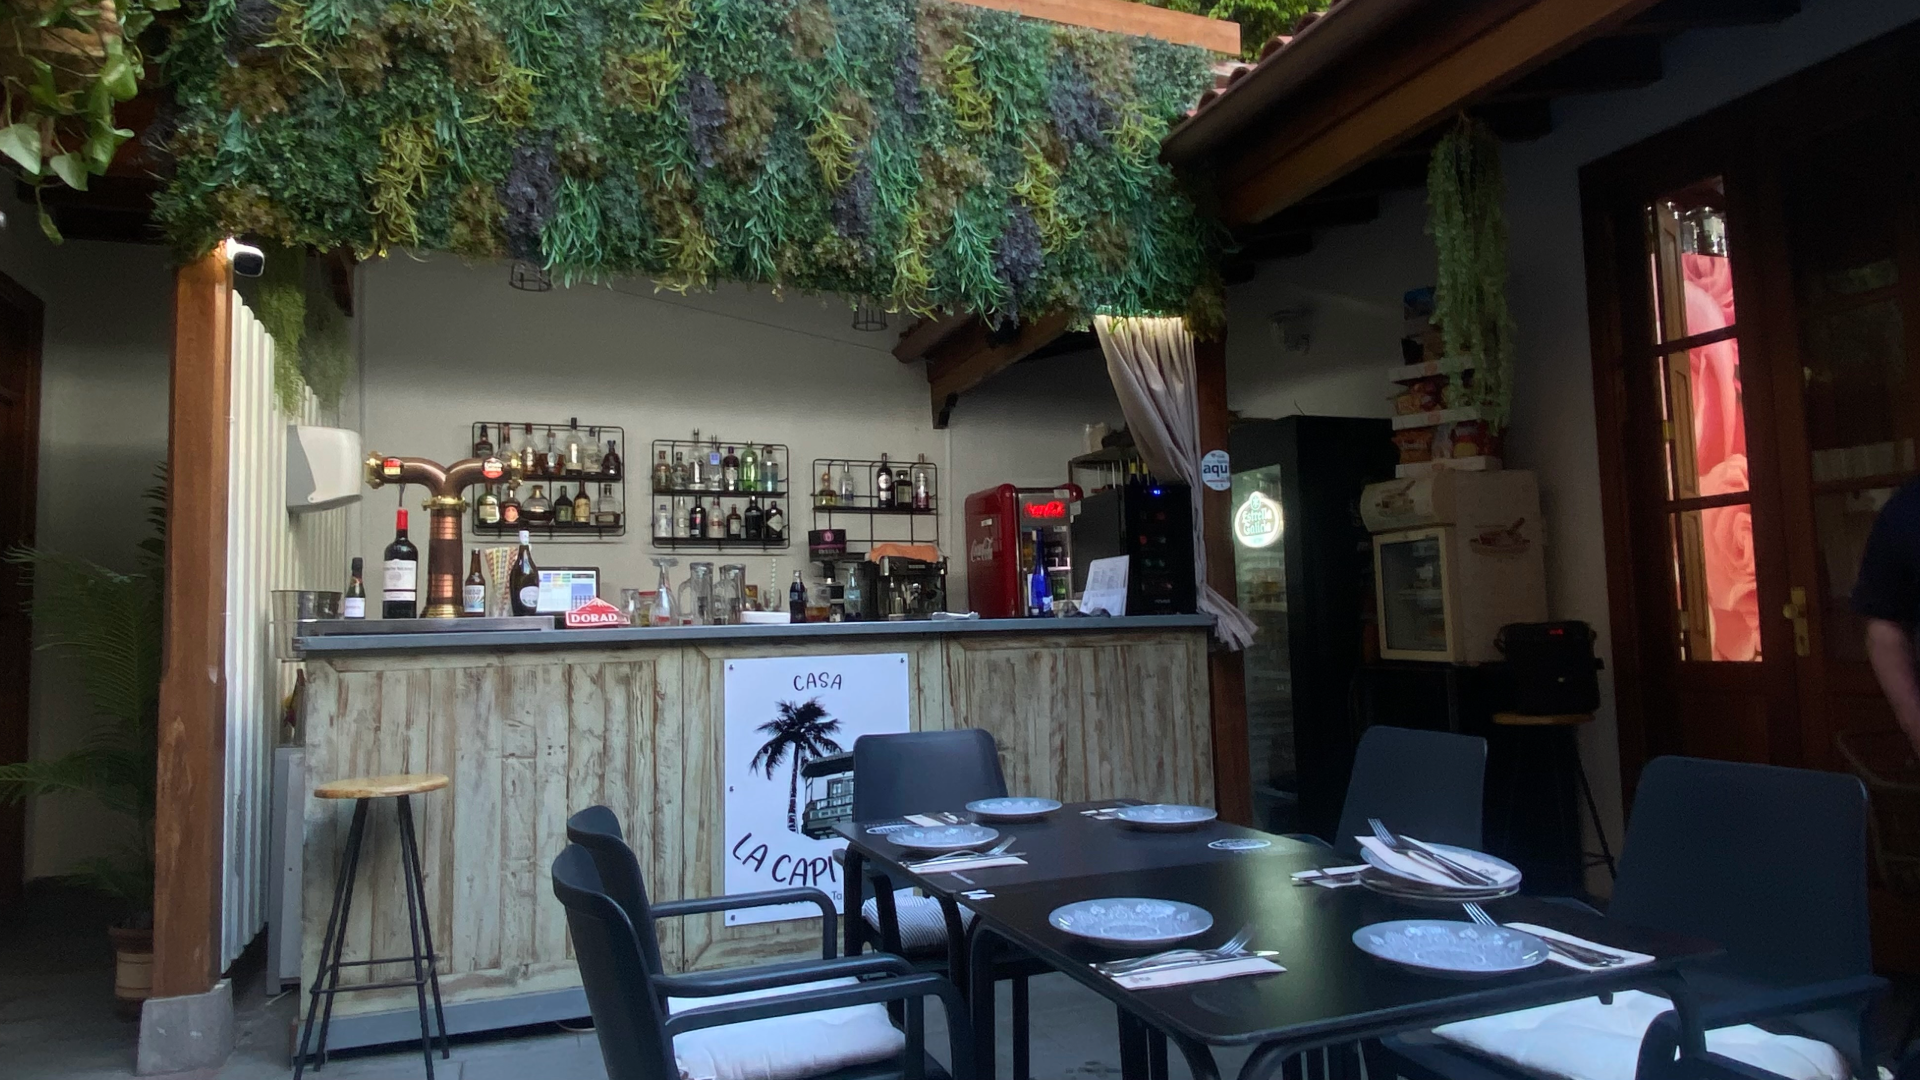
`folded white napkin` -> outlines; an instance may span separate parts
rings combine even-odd
[[[1461,887],[1462,883],[1424,860],[1409,857],[1394,851],[1371,835],[1354,838],[1366,849],[1380,859],[1383,864],[1404,876],[1425,882],[1446,887]],[[1518,873],[1502,867],[1483,858],[1449,852],[1447,857],[1462,865],[1487,875],[1495,880],[1497,886],[1502,887],[1518,879]]]
[[[1263,957],[1248,957],[1237,960],[1210,962],[1181,967],[1171,967],[1114,977],[1114,981],[1123,987],[1134,990],[1168,987],[1250,975],[1280,973],[1287,969],[1271,960]]]
[[[929,815],[917,814],[905,815],[905,820],[923,827],[937,827],[949,824],[945,821]]]
[[[1368,864],[1359,864],[1353,866],[1331,867],[1321,869],[1296,872],[1290,876],[1296,882],[1303,882],[1326,888],[1341,888],[1359,885],[1358,873],[1368,868]]]
[[[908,863],[908,869],[916,873],[941,872],[964,870],[974,870],[997,867],[1027,865],[1026,860],[1017,856],[1001,855],[999,856],[982,856],[978,858],[951,859],[932,862]]]
[[[1613,970],[1652,962],[1656,957],[1591,941],[1554,929],[1533,924],[1515,922],[1505,924],[1508,928],[1532,934],[1549,941],[1558,941],[1622,957],[1625,962],[1604,967],[1586,964],[1556,952],[1549,955],[1552,961],[1563,966],[1583,971]]]

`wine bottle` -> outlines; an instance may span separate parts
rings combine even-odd
[[[876,472],[874,485],[875,507],[882,509],[891,508],[894,504],[894,476],[888,462],[888,456],[883,452],[880,464]]]
[[[524,529],[519,532],[519,548],[510,571],[510,598],[513,615],[528,616],[538,614],[539,577],[538,571],[530,551],[530,533]]]
[[[807,590],[800,570],[795,570],[789,592],[789,614],[791,623],[807,623]]]
[[[486,591],[486,582],[482,569],[481,554],[479,548],[474,548],[471,552],[469,572],[464,582],[462,612],[463,616],[481,616],[485,615]]]
[[[350,574],[343,601],[342,616],[348,619],[364,619],[366,602],[363,578],[363,560],[359,556],[351,559]]]
[[[396,511],[396,538],[386,547],[383,558],[383,594],[382,619],[417,618],[418,550],[408,538],[408,511],[402,507]]]
[[[473,457],[485,459],[493,454],[493,445],[489,437],[487,425],[482,423],[479,428],[478,435],[473,445]]]

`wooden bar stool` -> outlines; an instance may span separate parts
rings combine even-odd
[[[427,1080],[433,1078],[432,1043],[426,1005],[426,993],[430,987],[442,1058],[450,1056],[422,877],[417,837],[411,809],[411,796],[448,787],[448,776],[437,774],[398,774],[335,780],[315,787],[313,795],[322,799],[354,799],[356,804],[343,853],[318,969],[310,989],[310,1003],[295,1061],[295,1080],[299,1080],[307,1060],[309,1040],[318,1014],[319,1032],[315,1069],[325,1066],[326,1040],[335,994],[412,985],[416,989]],[[411,955],[348,961],[341,959],[370,800],[387,798],[396,799],[402,866],[412,944]],[[339,978],[342,967],[364,967],[411,962],[414,977],[340,987]]]
[[[1540,715],[1497,712],[1491,717],[1495,726],[1533,732],[1543,737],[1540,759],[1530,763],[1542,768],[1553,795],[1567,843],[1573,854],[1573,864],[1580,878],[1593,867],[1604,867],[1610,877],[1617,877],[1616,863],[1585,771],[1578,746],[1577,728],[1594,720],[1591,713]],[[1582,800],[1600,848],[1598,853],[1585,850],[1582,825],[1575,799]],[[1506,813],[1510,816],[1521,812],[1517,799],[1522,770],[1515,768]]]

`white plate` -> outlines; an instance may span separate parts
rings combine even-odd
[[[1546,962],[1550,953],[1544,941],[1530,934],[1501,927],[1488,927],[1470,922],[1430,920],[1402,920],[1369,925],[1354,932],[1352,940],[1361,950],[1379,958],[1418,969],[1468,975],[1498,975],[1524,970]]]
[[[1014,821],[1036,819],[1062,808],[1062,803],[1051,799],[1028,797],[1000,797],[971,801],[964,806],[966,810],[984,819],[1000,821]]]
[[[1196,828],[1217,818],[1217,811],[1206,807],[1171,804],[1148,804],[1148,805],[1120,807],[1114,817],[1137,828],[1159,831],[1178,831]]]
[[[1427,846],[1471,868],[1480,869],[1481,862],[1494,869],[1496,884],[1487,887],[1463,885],[1459,887],[1471,891],[1508,890],[1517,889],[1521,879],[1521,871],[1510,863],[1493,856],[1459,846],[1429,842]],[[1429,888],[1448,889],[1453,888],[1402,872],[1365,845],[1360,845],[1363,860],[1380,872]]]
[[[929,827],[914,827],[887,833],[885,839],[898,846],[916,850],[940,852],[964,850],[991,843],[999,837],[999,830],[975,824],[959,824]]]
[[[1148,898],[1123,897],[1087,900],[1061,906],[1050,913],[1048,920],[1053,927],[1071,935],[1110,944],[1127,945],[1155,945],[1179,941],[1204,933],[1213,926],[1213,918],[1206,910],[1184,902]]]

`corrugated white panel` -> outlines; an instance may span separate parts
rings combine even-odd
[[[299,418],[290,418],[277,407],[273,386],[274,344],[259,321],[237,297],[233,305],[226,653],[227,699],[226,791],[222,939],[222,968],[231,963],[265,924],[268,914],[268,858],[273,749],[279,744],[283,703],[296,675],[295,666],[275,659],[270,638],[272,592],[281,589],[340,589],[347,557],[345,508],[294,516],[287,513],[285,495],[286,426],[289,422],[318,423],[318,406],[310,391],[304,394]]]

